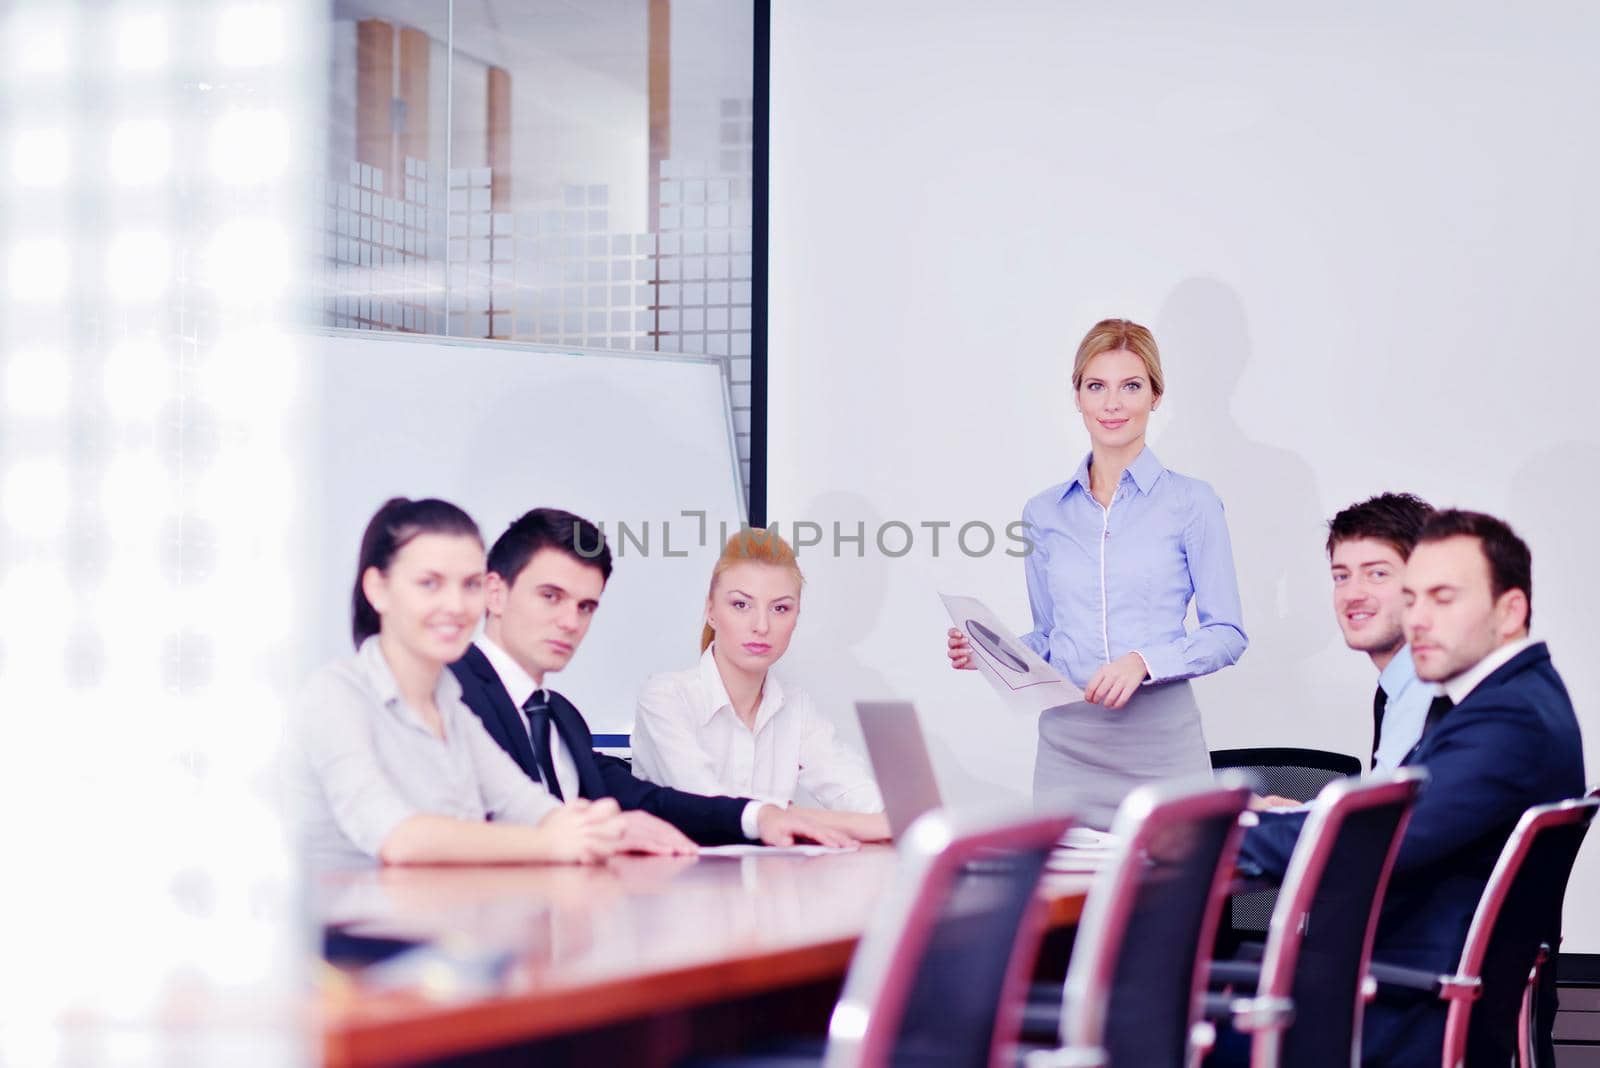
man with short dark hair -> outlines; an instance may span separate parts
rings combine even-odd
[[[1343,509],[1329,522],[1326,548],[1329,559],[1336,619],[1348,647],[1368,654],[1379,673],[1373,704],[1372,769],[1395,768],[1420,738],[1432,694],[1431,688],[1417,679],[1410,648],[1406,644],[1401,621],[1404,604],[1402,582],[1406,564],[1422,528],[1434,510],[1420,498],[1406,493],[1383,493]]]
[[[800,836],[829,845],[851,845],[849,837],[815,823],[803,813],[744,798],[702,796],[652,784],[634,777],[626,761],[593,751],[591,733],[581,713],[563,696],[546,687],[547,676],[567,666],[587,632],[612,569],[611,553],[599,528],[577,515],[554,509],[534,509],[516,520],[492,545],[487,561],[485,631],[451,668],[462,684],[463,698],[497,742],[530,777],[542,782],[558,798],[616,798],[628,822],[626,844],[647,852],[692,852],[690,838],[705,845],[754,840],[787,846]]]
[[[1584,776],[1581,738],[1570,700],[1545,645],[1527,635],[1531,609],[1531,558],[1527,547],[1504,522],[1484,514],[1454,510],[1435,513],[1424,524],[1405,570],[1403,624],[1419,678],[1435,687],[1422,738],[1401,763],[1426,768],[1430,777],[1404,835],[1379,922],[1373,957],[1385,962],[1445,973],[1456,965],[1472,913],[1508,835],[1525,808],[1583,794]],[[1438,1065],[1446,1010],[1436,998],[1394,1000],[1382,995],[1367,1007],[1363,1033],[1363,1064],[1385,1066]],[[1260,824],[1247,832],[1239,857],[1242,870],[1282,877],[1304,819],[1299,813],[1263,813]],[[1483,1063],[1510,1064],[1515,1034],[1491,1038],[1497,1047]]]

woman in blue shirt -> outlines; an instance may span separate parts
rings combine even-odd
[[[1164,382],[1157,345],[1147,328],[1125,320],[1104,320],[1090,330],[1076,353],[1072,375],[1075,397],[1093,446],[1071,479],[1033,497],[1022,512],[1033,543],[1024,566],[1034,626],[1023,640],[1083,690],[1087,700],[1043,713],[1034,786],[1037,802],[1070,807],[1091,826],[1107,827],[1124,794],[1141,783],[1211,773],[1197,705],[1187,680],[1235,663],[1247,645],[1230,545],[1221,502],[1208,484],[1166,469],[1145,444],[1147,422],[1162,400]],[[973,667],[963,632],[950,630],[948,655],[956,668]],[[1183,625],[1192,597],[1199,626],[1189,633]]]

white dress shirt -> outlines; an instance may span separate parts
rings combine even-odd
[[[883,801],[865,758],[837,738],[831,723],[818,713],[810,697],[798,690],[784,687],[772,673],[767,675],[753,726],[748,728],[735,712],[709,647],[695,668],[651,676],[640,697],[632,741],[635,773],[644,779],[690,792],[751,797],[781,806],[789,805],[801,785],[826,809],[875,813],[883,810]]]
[[[476,645],[488,660],[517,708],[525,733],[531,730],[528,716],[523,707],[536,690],[541,688],[529,674],[504,650],[484,634],[475,639]],[[574,758],[561,739],[553,715],[548,722],[548,745],[562,797],[567,800],[580,798],[580,778]]]
[[[1454,677],[1437,685],[1437,693],[1448,696],[1456,706],[1463,702],[1477,686],[1496,670],[1534,643],[1534,638],[1526,636],[1502,645],[1483,657],[1477,664]]]

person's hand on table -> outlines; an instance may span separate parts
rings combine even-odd
[[[1287,808],[1297,808],[1302,806],[1303,802],[1277,795],[1252,795],[1249,805],[1250,811],[1261,812]]]
[[[1145,661],[1137,653],[1131,652],[1100,667],[1090,679],[1084,691],[1086,701],[1116,710],[1124,707],[1148,675]]]
[[[547,859],[559,862],[580,863],[595,863],[612,855],[621,847],[625,824],[617,802],[609,798],[594,802],[578,799],[568,802],[539,821],[538,829],[547,835]]]
[[[784,809],[767,803],[758,812],[757,821],[761,839],[767,845],[786,847],[794,845],[798,841],[809,841],[826,847],[850,849],[858,845],[856,840],[844,832],[827,826],[806,814],[805,810]]]
[[[621,814],[624,829],[620,847],[622,852],[667,856],[694,855],[698,853],[697,845],[671,824],[647,812],[631,809]]]
[[[807,819],[848,835],[858,842],[888,842],[892,836],[887,816],[884,812],[870,813],[801,808],[790,810],[802,814]]]
[[[963,631],[958,628],[952,628],[948,631],[947,650],[947,655],[950,659],[952,668],[960,670],[976,670],[976,666],[972,661],[969,640]]]

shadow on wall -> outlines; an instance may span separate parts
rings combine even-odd
[[[1580,490],[1600,467],[1600,448],[1591,442],[1568,441],[1533,455],[1515,470],[1505,500],[1509,501],[1507,520],[1529,546],[1533,561],[1533,637],[1549,642],[1551,655],[1572,699],[1583,734],[1587,782],[1595,781],[1600,735],[1600,667],[1592,653],[1595,643],[1594,608],[1600,601],[1600,572],[1594,565],[1594,532],[1600,511],[1591,493]],[[1600,920],[1592,907],[1579,907],[1578,902],[1592,902],[1600,888],[1600,854],[1591,847],[1580,854],[1566,900],[1563,950],[1579,953],[1600,953]]]
[[[1262,737],[1261,724],[1248,723],[1248,709],[1278,697],[1292,710],[1294,696],[1306,682],[1301,665],[1329,639],[1329,629],[1316,622],[1326,614],[1325,522],[1312,466],[1295,452],[1252,439],[1236,421],[1230,405],[1251,359],[1246,317],[1240,297],[1228,284],[1197,276],[1177,285],[1163,304],[1155,327],[1175,413],[1160,433],[1155,448],[1164,465],[1210,483],[1224,502],[1250,645],[1240,664],[1199,682],[1199,693],[1211,747],[1218,749],[1248,736],[1256,744],[1308,744],[1302,733],[1306,726],[1288,718],[1279,721],[1273,738]],[[1267,353],[1268,363],[1297,358],[1295,353]]]
[[[1032,766],[1037,733],[1031,721],[1001,716],[999,702],[976,672],[955,673],[949,669],[944,654],[947,620],[931,573],[921,572],[928,581],[900,582],[898,596],[916,597],[916,634],[875,637],[894,578],[915,574],[927,561],[915,558],[889,559],[873,550],[872,539],[885,517],[859,494],[837,491],[813,497],[795,517],[819,523],[825,532],[823,544],[801,551],[800,562],[806,578],[801,619],[792,647],[779,672],[811,694],[820,712],[837,726],[841,738],[865,753],[853,702],[877,699],[915,699],[930,754],[947,801],[993,797],[996,780],[994,752],[1002,749],[1001,766],[1016,765],[1024,772]],[[897,664],[897,677],[904,681],[909,671],[924,686],[930,670],[941,684],[937,691],[907,692],[867,659],[873,650],[904,650],[910,646],[915,663]],[[849,536],[863,523],[868,547],[861,557],[849,543],[836,555],[831,535],[836,521]],[[1018,797],[1027,796],[1026,781],[1015,790]],[[1019,564],[1013,580],[1023,581]]]
[[[861,659],[860,650],[879,622],[887,590],[885,567],[893,562],[872,554],[872,539],[882,519],[861,495],[836,491],[811,499],[795,516],[784,519],[779,531],[787,538],[793,538],[795,521],[810,521],[822,527],[822,542],[799,550],[798,560],[805,578],[800,619],[793,644],[780,669],[781,677],[809,693],[821,714],[835,725],[840,737],[865,755],[853,706],[854,701],[896,697],[885,675]],[[857,557],[855,544],[844,543],[837,553],[833,533],[836,522],[847,537],[853,535],[858,523],[865,523],[865,556]],[[813,799],[803,796],[800,803],[813,803]]]
[[[1600,665],[1591,653],[1594,643],[1593,612],[1600,599],[1600,572],[1594,565],[1594,531],[1600,512],[1588,493],[1573,493],[1600,469],[1600,448],[1589,442],[1569,441],[1535,454],[1515,470],[1505,499],[1510,502],[1506,519],[1529,546],[1533,561],[1534,610],[1532,636],[1549,642],[1551,655],[1569,690],[1585,734],[1586,764],[1591,780],[1597,765],[1595,753],[1600,741]],[[1569,501],[1571,508],[1552,507],[1553,502]]]
[[[824,531],[822,543],[801,550],[798,559],[805,577],[800,626],[781,672],[811,695],[823,714],[842,727],[844,737],[857,738],[853,701],[894,697],[887,677],[861,659],[859,650],[878,624],[887,591],[886,566],[894,563],[872,553],[872,538],[882,519],[863,497],[852,493],[833,492],[813,498],[794,518],[818,523]],[[850,537],[859,523],[865,523],[866,554],[858,558],[855,545],[846,543],[836,555],[832,529],[837,522]],[[794,532],[790,521],[785,521],[780,531],[787,539]]]

